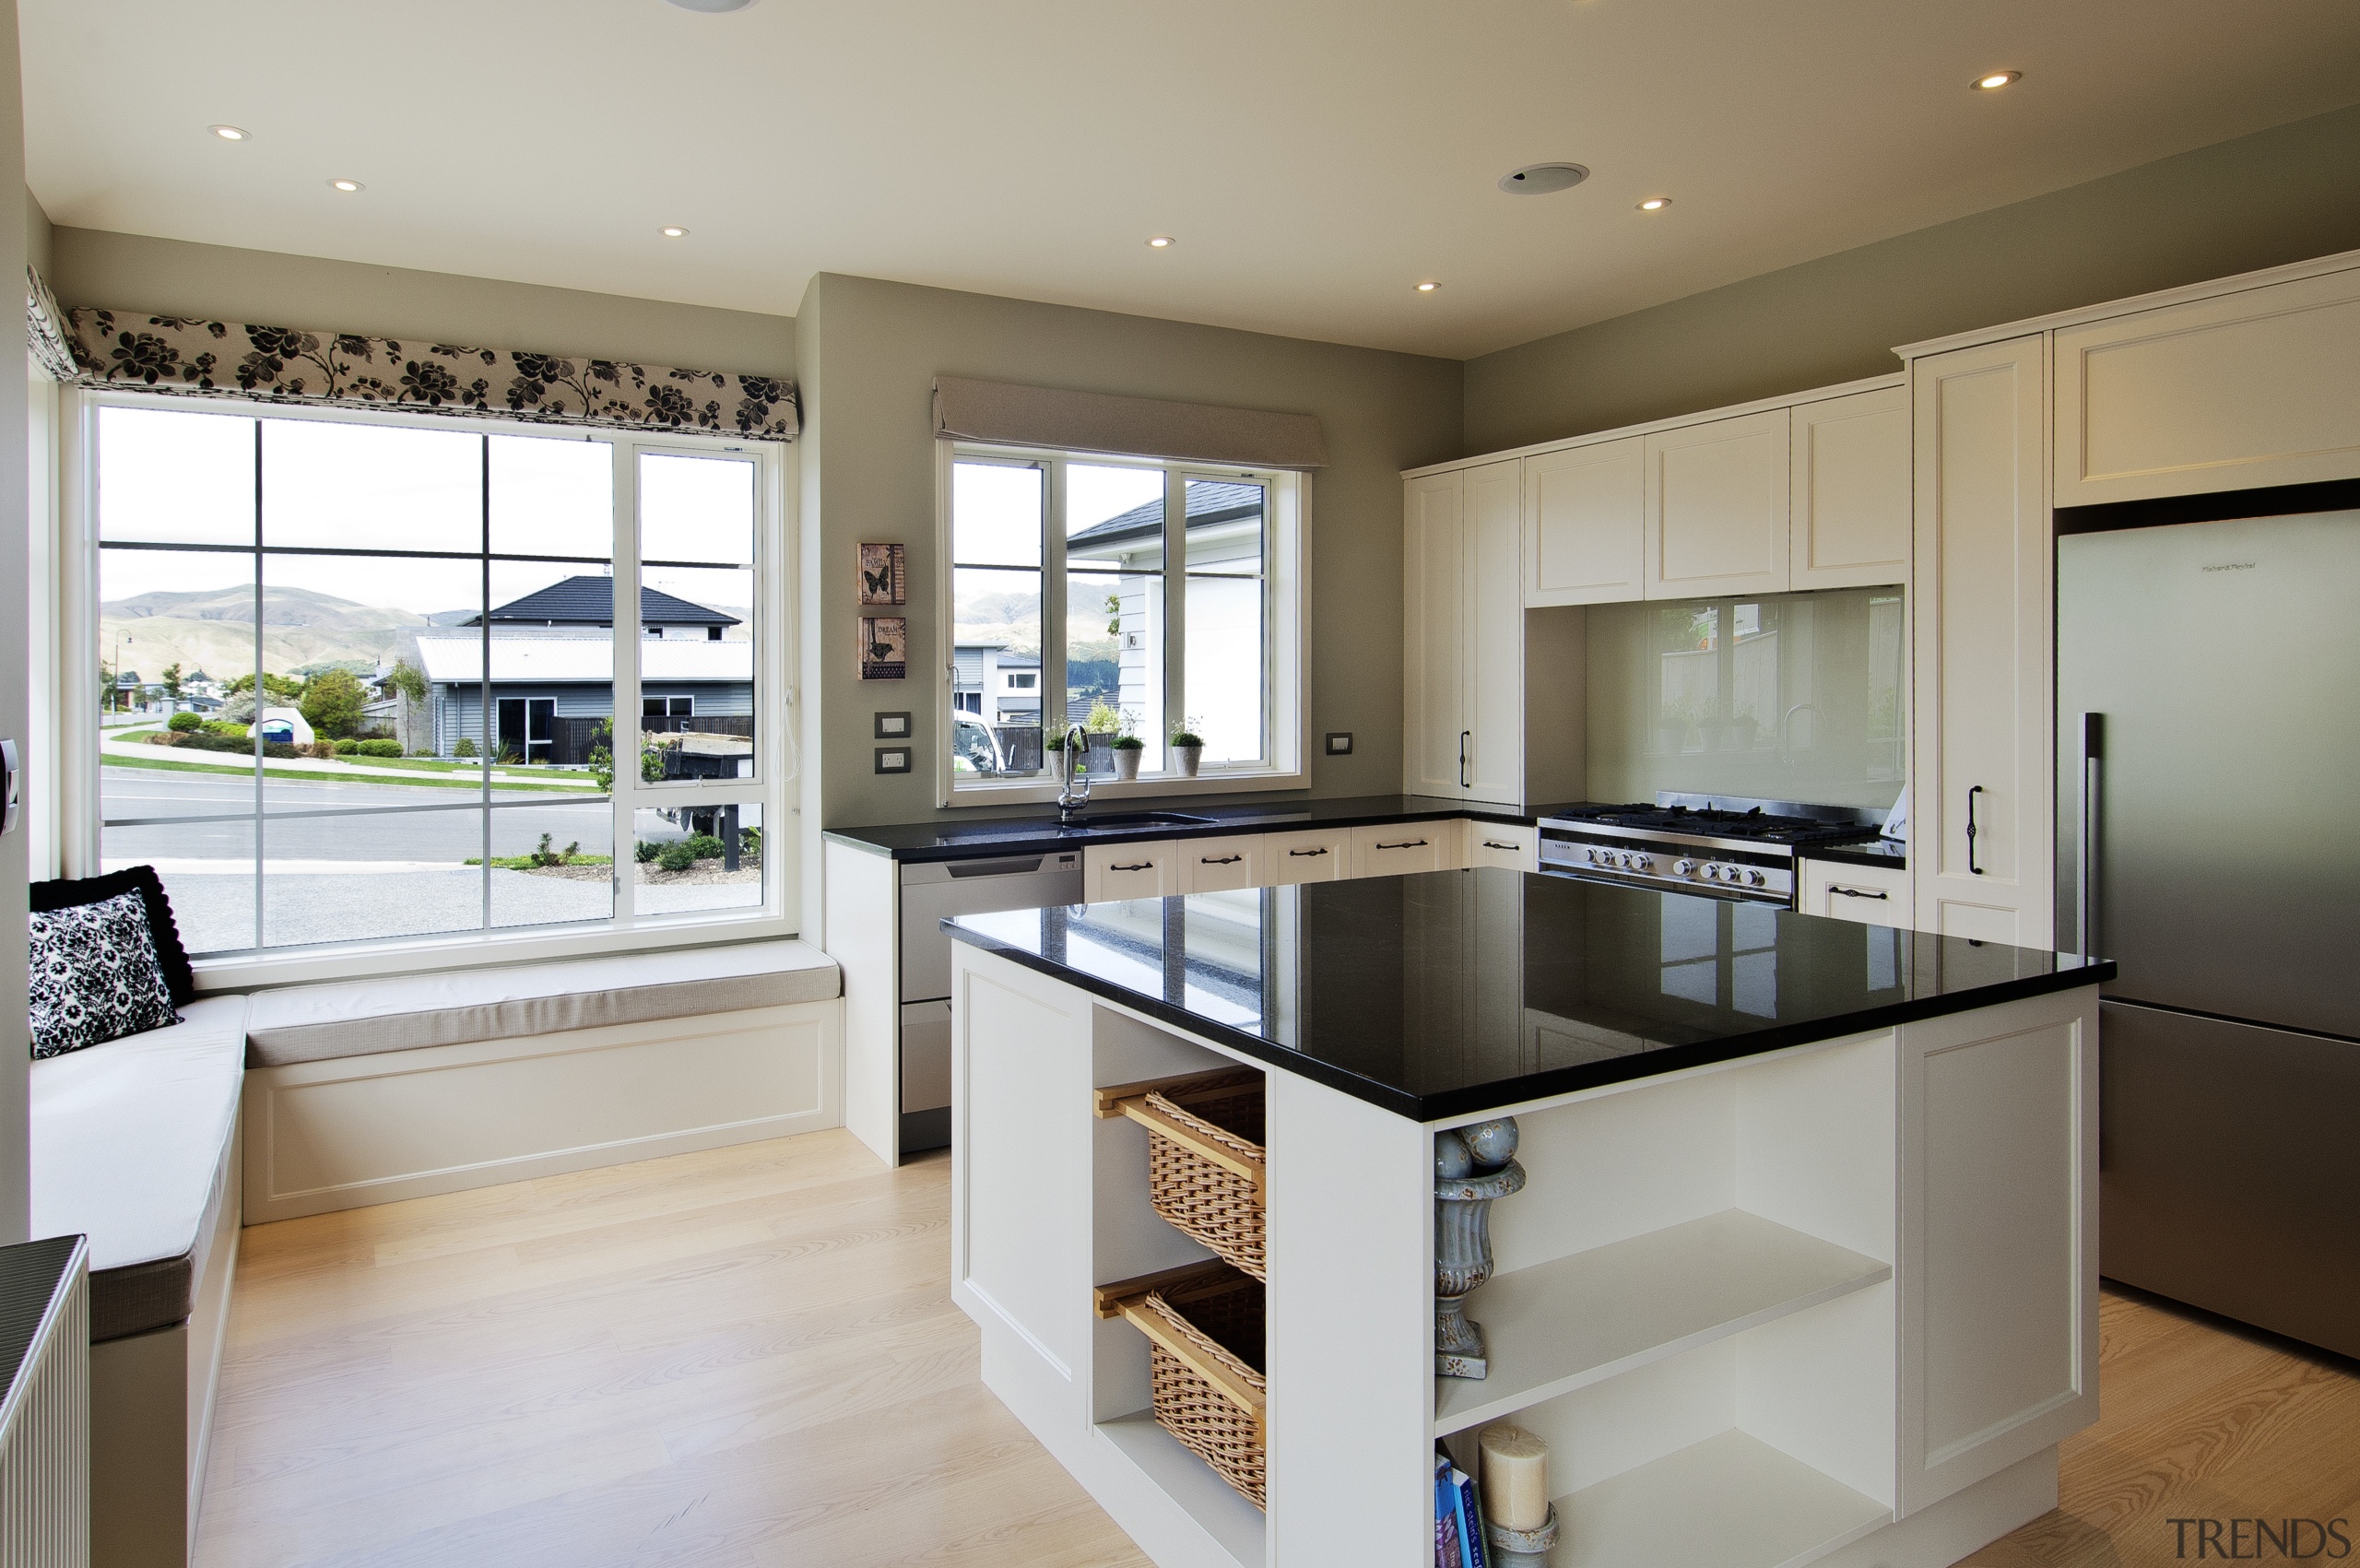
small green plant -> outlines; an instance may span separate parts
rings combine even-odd
[[[693,853],[694,858],[700,860],[720,858],[725,855],[726,847],[722,840],[713,834],[698,833],[690,836],[686,842]]]
[[[661,851],[661,846],[652,841],[638,841],[634,850],[634,858],[637,863],[644,865],[656,861]]]
[[[1060,752],[1065,749],[1067,737],[1064,733],[1055,733],[1044,737],[1043,744],[1045,750]]]
[[[351,743],[357,755],[367,757],[384,758],[399,758],[402,754],[402,748],[398,742],[391,739],[367,739]],[[343,749],[341,743],[338,748],[340,753]]]
[[[472,737],[462,737],[457,741],[454,749],[454,756],[460,758],[473,759],[479,755],[477,746]]]
[[[678,841],[664,846],[657,857],[657,864],[664,870],[670,872],[684,872],[693,868],[698,857],[691,841]]]
[[[1126,734],[1117,736],[1111,743],[1111,749],[1116,750],[1144,750],[1145,741],[1138,736]]]
[[[340,756],[348,756],[357,754],[360,741],[347,738],[334,742],[336,753]]]
[[[201,715],[192,712],[183,712],[172,714],[167,722],[167,728],[171,732],[183,734],[200,730],[205,727],[205,722]]]
[[[1175,747],[1202,747],[1205,743],[1198,727],[1202,724],[1202,720],[1192,715],[1180,721],[1170,732],[1169,743]]]
[[[743,829],[740,833],[741,853],[748,857],[759,857],[761,852],[762,841],[762,830],[757,827]]]
[[[1094,701],[1084,722],[1085,730],[1093,735],[1112,735],[1119,732],[1124,726],[1124,714],[1102,700]]]
[[[580,854],[579,841],[572,843],[561,852],[552,849],[552,835],[546,832],[540,836],[538,845],[528,857],[533,866],[543,868],[565,866]]]

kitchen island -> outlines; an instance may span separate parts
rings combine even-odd
[[[2095,1420],[2095,988],[2112,968],[2067,956],[1818,918],[1776,908],[1484,868],[967,916],[954,921],[953,1295],[981,1327],[985,1381],[1162,1568],[1419,1568],[1434,1560],[1432,1454],[1441,1439],[1467,1464],[1481,1426],[1508,1417],[1550,1443],[1559,1568],[1946,1565],[2055,1504],[2057,1442]],[[1241,1064],[1264,1077],[1267,1515],[1153,1421],[1147,1338],[1103,1312],[1095,1289],[1208,1258],[1148,1203],[1148,1133],[1099,1105],[1097,1091]],[[1526,1186],[1491,1208],[1496,1274],[1466,1300],[1488,1343],[1485,1379],[1435,1376],[1434,1132],[1504,1114],[1517,1118]]]

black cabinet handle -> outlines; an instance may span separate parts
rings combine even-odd
[[[1129,865],[1115,864],[1109,867],[1110,870],[1124,872],[1140,871],[1154,868],[1154,862],[1145,862]]]
[[[1838,885],[1831,885],[1830,891],[1847,897],[1870,899],[1882,901],[1888,900],[1890,895],[1885,891],[1877,891],[1871,892]]]
[[[1200,864],[1209,865],[1227,865],[1239,863],[1244,857],[1239,855],[1233,855],[1223,857],[1200,857]]]
[[[1460,788],[1469,787],[1468,775],[1469,770],[1469,752],[1472,731],[1461,731],[1458,764],[1458,782]]]
[[[1308,849],[1294,849],[1288,852],[1291,857],[1315,857],[1328,855],[1329,851],[1324,847]]]
[[[1976,842],[1978,831],[1976,815],[1976,797],[1984,791],[1984,786],[1977,785],[1969,787],[1966,797],[1966,821],[1965,831],[1968,868],[1971,875],[1980,876],[1984,872],[1976,863]]]
[[[1519,851],[1522,846],[1517,843],[1488,840],[1482,842],[1482,847],[1504,851]]]
[[[1397,850],[1426,846],[1430,841],[1421,840],[1389,843],[1378,843],[1374,846],[1379,850]]]

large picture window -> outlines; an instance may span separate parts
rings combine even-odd
[[[303,948],[642,925],[776,910],[783,880],[763,832],[778,787],[775,740],[758,722],[767,692],[763,651],[776,636],[764,584],[768,453],[749,445],[365,416],[242,413],[107,397],[92,407],[100,864],[157,866],[193,953],[254,957]]]
[[[950,795],[1032,796],[1052,778],[1055,751],[1071,728],[1086,732],[1093,784],[1114,779],[1118,740],[1137,739],[1138,778],[1157,788],[1186,787],[1190,776],[1169,743],[1175,731],[1201,738],[1198,780],[1235,786],[1268,784],[1300,768],[1299,678],[1300,476],[958,446],[948,456],[946,529],[950,572],[947,784]]]

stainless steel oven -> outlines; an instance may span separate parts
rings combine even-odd
[[[1877,835],[1880,814],[1790,803],[1668,795],[1655,804],[1574,806],[1539,820],[1540,872],[1592,881],[1793,907],[1797,885],[1795,859],[1813,844],[1856,842]]]

